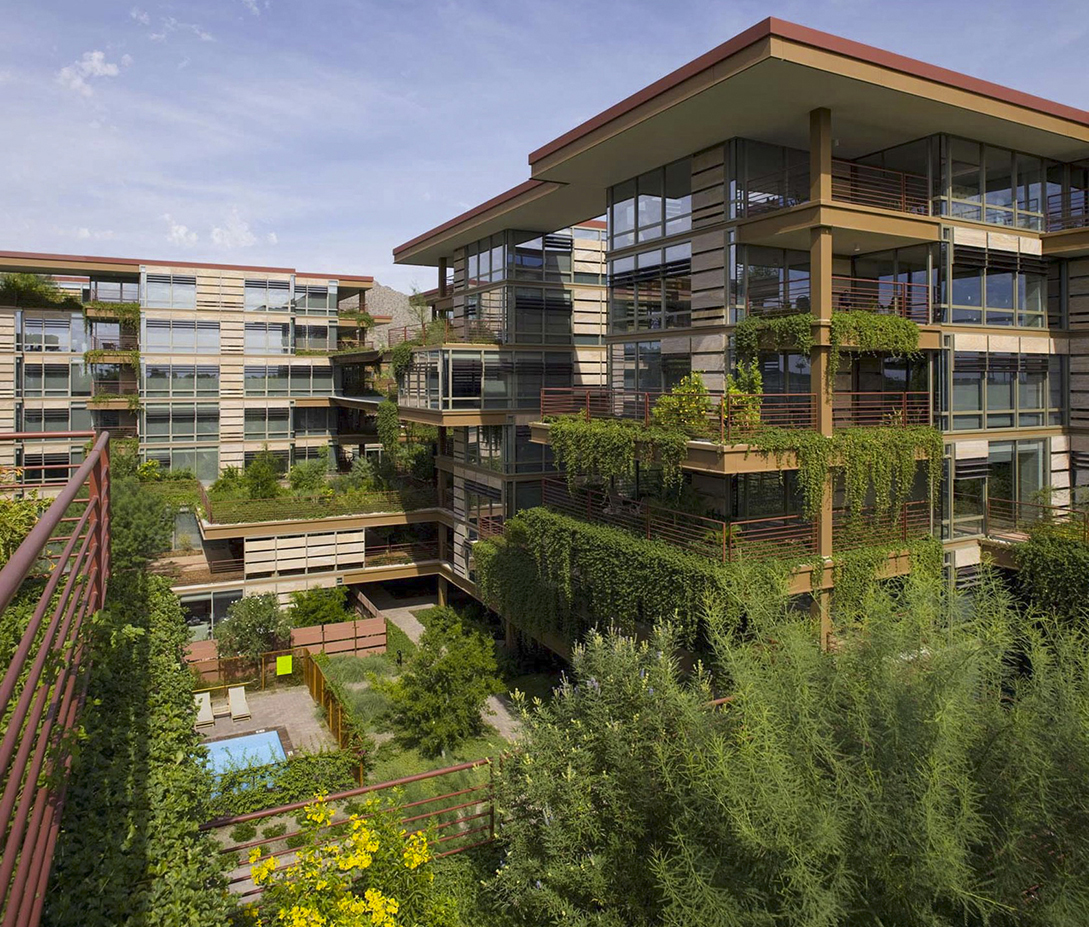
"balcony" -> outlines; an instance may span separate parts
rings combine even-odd
[[[1026,540],[1033,529],[1045,526],[1060,528],[1071,536],[1089,544],[1089,511],[1071,506],[1026,502],[1019,500],[995,498],[985,502],[984,533],[994,539],[1014,542]]]
[[[925,216],[930,214],[929,182],[926,176],[836,159],[832,160],[832,199],[865,207]],[[810,200],[810,177],[808,171],[785,174],[777,172],[748,179],[737,203],[738,218],[752,218],[805,203]]]
[[[1061,192],[1048,195],[1046,202],[1046,230],[1050,232],[1089,227],[1089,190],[1071,190],[1065,193]]]
[[[931,421],[930,394],[925,391],[899,392],[875,392],[837,391],[833,396],[833,426],[837,428],[858,427],[928,426]]]
[[[95,336],[89,340],[89,350],[104,352],[108,354],[125,353],[139,350],[139,337],[137,333],[124,331],[118,335],[103,337]]]
[[[832,307],[834,311],[866,311],[899,316],[922,325],[929,324],[931,288],[928,284],[841,276],[833,276],[832,281]],[[796,279],[783,282],[775,281],[769,286],[750,286],[746,295],[745,308],[750,315],[765,317],[810,312],[812,307],[810,279]]]
[[[729,522],[678,511],[585,488],[572,493],[564,481],[542,479],[542,504],[556,512],[585,521],[629,531],[650,540],[659,540],[701,556],[722,562],[733,562],[740,559],[760,560],[782,557],[787,550],[791,556],[816,553],[818,538],[815,524],[799,515],[786,515]]]
[[[450,319],[437,319],[423,326],[405,326],[398,328],[390,328],[388,336],[388,344],[390,348],[405,342],[427,345],[435,345],[451,343],[480,344],[500,344],[505,342],[508,327],[503,319],[491,318],[468,318],[461,317]]]
[[[812,429],[816,427],[817,396],[812,393],[745,394],[710,394],[707,414],[708,437],[727,443],[739,442],[760,428]],[[587,388],[546,388],[541,391],[541,416],[577,415],[589,421],[595,419],[629,419],[651,424],[654,405],[661,396],[669,394],[659,391],[629,391],[591,387]]]
[[[884,545],[900,541],[905,543],[931,534],[930,503],[926,500],[905,502],[899,509],[883,513],[865,511],[853,517],[847,510],[837,509],[833,511],[833,550],[838,551],[847,551],[870,546]]]

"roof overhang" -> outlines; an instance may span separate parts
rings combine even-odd
[[[1063,160],[1089,156],[1089,113],[771,17],[530,154],[529,159],[534,179],[597,187],[610,186],[649,169],[714,145],[732,137],[747,137],[798,148],[809,148],[809,112],[824,106],[832,111],[833,136],[843,139],[834,156],[850,159],[943,131]]]

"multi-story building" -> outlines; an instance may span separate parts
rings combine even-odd
[[[332,405],[336,377],[333,359],[359,345],[358,313],[366,309],[365,293],[374,283],[370,276],[303,274],[289,268],[151,262],[134,259],[0,252],[0,272],[48,274],[68,298],[56,305],[0,305],[0,388],[8,401],[0,411],[0,430],[44,433],[109,429],[113,436],[137,439],[142,459],[158,460],[164,470],[189,469],[207,484],[228,466],[242,467],[266,446],[285,466],[332,445],[347,454],[353,429],[347,418],[344,448],[340,445],[338,412]],[[81,442],[61,447],[55,440],[29,438],[5,445],[6,465],[26,465],[25,478],[33,479],[42,463],[66,464],[83,450]]]
[[[818,513],[803,514],[794,458],[751,452],[744,417],[833,437],[840,428],[931,424],[942,431],[945,480],[933,497],[920,474],[903,509],[871,517],[882,538],[929,533],[942,537],[951,574],[969,580],[998,518],[1040,502],[1070,503],[1072,486],[1089,482],[1089,403],[1085,367],[1089,335],[1089,113],[780,20],[767,19],[531,153],[528,181],[393,250],[396,261],[438,267],[440,307],[455,328],[493,318],[515,338],[477,349],[417,347],[399,392],[404,415],[445,428],[442,481],[466,492],[460,515],[473,511],[476,496],[499,501],[503,515],[540,499],[517,481],[528,413],[537,412],[528,437],[548,454],[547,412],[582,412],[588,417],[645,417],[656,395],[696,371],[715,397],[739,361],[735,335],[748,319],[808,314],[803,348],[775,342],[770,324],[758,334],[762,395],[733,407],[728,396],[716,397],[719,424],[712,439],[690,441],[683,467],[688,485],[706,502],[707,519],[722,527],[724,558],[747,533],[791,553],[811,554],[827,563],[862,538],[844,514],[844,487],[831,483]],[[553,231],[601,214],[608,218],[600,246],[607,269],[608,322],[592,363],[572,361],[599,332],[567,327],[568,307],[557,300],[524,324],[518,310],[524,270],[546,267]],[[908,356],[839,339],[838,315],[845,312],[895,315],[918,326],[918,350]],[[818,610],[833,582],[833,569],[811,577]],[[490,442],[482,425],[513,425],[514,441]],[[522,379],[517,366],[525,351],[543,368]],[[456,543],[453,569],[465,579],[470,567]],[[485,479],[489,466],[503,472],[509,488],[498,492],[499,478]],[[464,540],[478,536],[468,518]]]

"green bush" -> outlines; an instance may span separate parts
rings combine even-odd
[[[384,454],[394,461],[399,458],[401,450],[401,423],[400,423],[397,403],[385,398],[379,403],[376,415],[376,423],[377,435],[382,446]]]
[[[488,695],[503,693],[506,689],[498,678],[493,640],[473,631],[467,631],[453,608],[431,609],[429,620],[417,648],[401,676],[392,680],[373,678],[371,686],[390,695],[395,723],[400,727],[408,741],[430,754],[438,754],[483,730],[482,714]]]
[[[282,822],[277,824],[266,827],[261,830],[261,837],[267,839],[273,839],[284,835],[287,831],[287,822]]]
[[[150,562],[170,548],[174,525],[174,513],[170,505],[158,494],[145,491],[135,477],[115,477],[111,482],[111,570],[115,573],[143,571]]]
[[[211,817],[208,799],[214,788],[194,726],[195,715],[190,676],[179,658],[189,634],[179,602],[164,578],[138,573],[112,577],[107,606],[94,627],[89,656],[90,682],[68,792],[46,904],[45,923],[58,927],[181,927],[225,925],[233,905],[228,896],[217,844],[197,826]]]
[[[262,654],[278,650],[290,638],[291,620],[279,606],[278,597],[275,593],[246,596],[228,606],[226,618],[215,626],[214,633],[221,656],[241,656],[255,661],[259,660]]]
[[[279,475],[279,464],[276,458],[266,449],[257,454],[244,471],[243,479],[249,499],[263,499],[274,498],[280,494]]]
[[[654,423],[662,428],[679,430],[691,437],[705,436],[709,430],[708,414],[712,407],[709,393],[704,384],[701,375],[696,371],[683,378],[679,384],[673,388],[671,392],[660,397],[653,407],[652,416]]]
[[[244,843],[254,839],[257,834],[257,828],[255,824],[251,822],[243,822],[234,826],[230,832],[230,837],[233,842],[238,843]]]
[[[298,753],[279,762],[256,766],[239,767],[225,770],[216,782],[215,795],[208,801],[212,818],[237,816],[305,800],[320,792],[331,794],[350,790],[358,786],[355,775],[361,761],[353,752],[336,750],[313,753]]]
[[[323,588],[319,587],[290,593],[291,605],[289,619],[292,627],[304,627],[348,621],[357,617],[347,609],[347,590],[344,586]]]
[[[1039,527],[1032,531],[1026,541],[1013,547],[1014,556],[1018,566],[1017,580],[1019,588],[1029,603],[1065,621],[1077,621],[1080,627],[1089,627],[1085,620],[1089,617],[1089,547],[1078,533],[1073,533],[1066,527],[1057,525]]]

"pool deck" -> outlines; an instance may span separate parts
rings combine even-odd
[[[216,715],[215,724],[197,729],[204,740],[228,736],[235,736],[280,727],[285,728],[293,750],[311,752],[336,749],[336,741],[318,717],[318,709],[304,685],[274,690],[246,689],[246,698],[252,717],[235,722],[229,716],[225,697],[213,698],[213,710]]]

